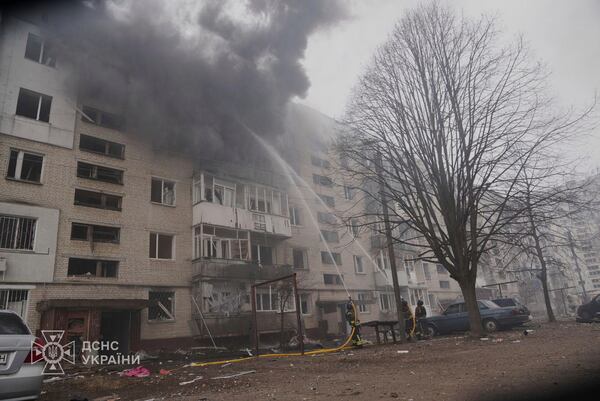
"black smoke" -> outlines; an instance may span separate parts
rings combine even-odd
[[[304,96],[310,84],[301,62],[307,46],[308,37],[316,31],[334,24],[347,16],[344,0],[210,0],[198,1],[130,0],[92,1],[52,2],[44,9],[44,27],[56,43],[58,64],[72,68],[80,99],[99,99],[120,109],[127,119],[127,131],[146,137],[159,146],[192,149],[205,155],[214,155],[245,143],[246,134],[237,121],[242,121],[266,138],[272,138],[282,131],[286,107],[291,99]]]

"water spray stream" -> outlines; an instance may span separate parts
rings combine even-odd
[[[246,125],[238,120],[239,123],[266,149],[269,154],[280,166],[284,171],[287,178],[290,182],[297,190],[300,198],[309,212],[310,220],[319,233],[321,239],[324,243],[335,267],[346,292],[350,298],[349,292],[346,286],[341,272],[335,260],[329,247],[322,234],[317,221],[311,212],[311,208],[303,197],[297,184],[294,178],[305,186],[317,200],[328,212],[332,212],[331,208],[326,204],[310,186],[279,154],[272,146],[267,143],[250,128]],[[355,241],[355,243],[376,269],[383,275],[390,286],[392,286],[390,279],[385,271],[381,269],[362,245],[359,241]],[[331,213],[340,224],[340,218],[333,213]]]

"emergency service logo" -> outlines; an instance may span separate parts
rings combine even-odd
[[[61,341],[65,332],[61,330],[42,330],[43,340],[38,339],[31,344],[31,364],[44,360],[45,364],[43,371],[43,375],[61,375],[65,373],[60,362],[65,361],[75,365],[75,345],[74,340],[62,346]]]

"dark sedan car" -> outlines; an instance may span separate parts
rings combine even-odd
[[[520,309],[526,314],[530,314],[530,312],[528,308],[517,300],[518,299],[512,298],[497,298],[499,299],[494,299],[491,301],[501,307],[511,307],[515,308]]]
[[[526,312],[519,308],[511,307],[501,307],[489,300],[478,300],[483,326],[486,331],[491,332],[495,331],[501,328],[507,328],[524,324],[531,320],[531,316]],[[427,334],[431,336],[439,334],[444,334],[459,331],[466,331],[470,329],[469,319],[465,303],[462,302],[449,305],[442,315],[429,317],[423,320],[423,326]]]
[[[591,322],[594,320],[600,319],[600,294],[594,297],[591,301],[582,305],[578,307],[577,312],[577,321],[584,322]]]

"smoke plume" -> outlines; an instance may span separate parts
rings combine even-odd
[[[246,134],[237,122],[242,121],[267,138],[272,138],[282,130],[286,107],[291,98],[304,96],[310,83],[301,63],[311,33],[334,24],[347,16],[344,0],[212,0],[196,1],[130,0],[114,1],[78,1],[52,5],[46,12],[44,25],[55,41],[58,53],[57,67],[60,63],[74,69],[80,99],[100,99],[107,104],[116,105],[127,121],[127,130],[152,140],[156,145],[190,149],[205,155],[227,152],[234,146],[245,143]]]

